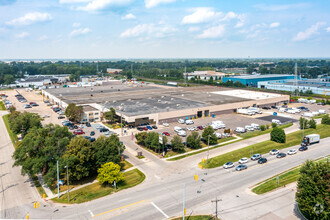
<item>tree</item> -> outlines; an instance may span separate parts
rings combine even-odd
[[[309,124],[309,128],[316,129],[316,121],[313,119],[312,119],[307,123]]]
[[[309,125],[308,120],[302,117],[300,117],[299,121],[300,129],[308,129],[309,127]]]
[[[275,127],[271,132],[271,141],[273,141],[279,143],[285,143],[286,141],[286,136],[284,130],[278,127]]]
[[[16,134],[22,134],[22,139],[26,135],[31,128],[35,127],[39,128],[43,126],[41,124],[41,120],[42,120],[38,114],[34,113],[25,112],[21,113],[16,111],[13,111],[9,116],[9,122],[11,130]]]
[[[272,128],[273,128],[277,127],[277,123],[272,122],[274,123],[271,124]]]
[[[265,131],[266,130],[266,126],[264,125],[260,125],[260,129],[261,131]]]
[[[95,171],[95,160],[94,162],[95,155],[91,146],[91,145],[90,141],[85,138],[81,136],[72,139],[70,143],[67,147],[67,149],[63,156],[63,158],[65,162],[69,167],[69,171],[70,179],[74,181],[75,180],[80,180],[88,176]]]
[[[201,142],[201,138],[198,133],[198,132],[193,131],[195,132],[192,132],[187,138],[187,146],[193,149],[198,149],[202,147]]]
[[[43,128],[39,128],[35,127],[31,128],[18,146],[13,155],[14,160],[15,158],[14,166],[22,166],[22,175],[27,174],[34,175],[40,173],[44,175],[45,182],[50,186],[57,175],[52,175],[53,171],[56,174],[56,162],[57,160],[61,161],[67,145],[69,144],[72,137],[72,133],[68,131],[68,127],[63,127],[58,125],[48,124]]]
[[[113,134],[109,137],[101,136],[94,142],[93,142],[92,146],[95,153],[95,164],[98,168],[99,167],[103,164],[110,162],[112,162],[116,164],[119,164],[121,160],[121,154],[123,151],[123,147],[119,139],[116,135]]]
[[[214,129],[210,126],[209,126],[205,128],[202,134],[202,135],[204,142],[209,144],[210,145],[218,144],[217,143],[217,141],[218,139],[214,133]]]
[[[171,144],[173,151],[182,152],[184,152],[184,143],[183,145],[182,141],[181,137],[180,137],[176,135],[175,135],[171,141]]]
[[[83,108],[82,106],[76,106],[76,104],[72,103],[70,103],[66,109],[65,112],[65,114],[70,121],[78,122],[81,121],[82,117],[84,113]]]
[[[327,114],[323,116],[321,121],[321,125],[322,124],[330,125],[330,118],[328,114]]]
[[[115,180],[116,184],[117,183],[123,180],[124,180],[123,172],[122,174],[120,171],[120,166],[111,162],[109,162],[104,164],[98,169],[98,173],[97,180],[102,184],[106,183],[111,184],[113,184]]]
[[[145,140],[146,140],[148,133],[146,132],[143,132],[135,134],[135,137],[137,141],[137,144],[142,146],[146,146]]]
[[[160,145],[159,142],[159,137],[158,133],[154,132],[151,132],[147,133],[147,138],[145,140],[145,145],[146,147],[151,149],[155,151],[159,150]]]
[[[303,214],[307,219],[329,219],[330,210],[329,207],[329,187],[330,183],[329,172],[330,164],[326,162],[315,162],[307,160],[300,169],[300,176],[297,182],[296,200],[298,203],[299,208]]]
[[[112,124],[116,117],[116,113],[115,109],[111,107],[110,110],[110,111],[104,113],[104,116],[106,120],[110,121],[111,125]]]

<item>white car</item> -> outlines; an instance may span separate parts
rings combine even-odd
[[[214,133],[215,135],[218,139],[222,138],[222,137],[221,133]]]
[[[248,162],[248,158],[246,157],[242,158],[238,161],[239,164],[243,164]]]
[[[287,113],[291,114],[295,114],[296,112],[296,111],[292,109],[288,109],[287,112]]]
[[[195,129],[194,127],[187,127],[187,130],[192,131],[196,130]]]
[[[271,155],[275,155],[279,153],[279,150],[278,149],[274,149],[269,152],[270,154]]]
[[[224,164],[223,167],[225,169],[231,168],[234,167],[234,163],[232,162],[228,162]]]
[[[180,130],[178,133],[179,136],[185,137],[186,136],[186,132],[184,130]]]
[[[161,124],[166,127],[169,127],[169,125],[170,124],[166,123]]]
[[[191,120],[187,120],[184,122],[188,125],[194,124],[195,123]]]
[[[180,120],[179,118],[178,123],[183,124],[185,123],[185,120],[181,119]]]
[[[175,132],[178,132],[182,130],[182,128],[180,127],[175,126],[174,129]]]
[[[287,153],[288,155],[292,155],[297,153],[297,150],[295,149],[290,149]]]
[[[251,125],[254,129],[255,130],[260,130],[260,128],[259,124],[252,123]]]
[[[247,131],[254,131],[254,128],[252,126],[248,125],[246,125],[245,128]]]
[[[276,123],[277,125],[281,125],[282,124],[279,120],[275,119],[272,119],[272,123]]]
[[[49,118],[51,116],[47,115],[43,115],[42,118]]]
[[[235,132],[240,133],[245,133],[246,131],[246,129],[242,127],[237,127],[235,130]]]

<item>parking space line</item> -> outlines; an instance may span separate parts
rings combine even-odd
[[[167,218],[169,218],[169,216],[164,213],[159,207],[152,202],[150,203],[161,213]]]

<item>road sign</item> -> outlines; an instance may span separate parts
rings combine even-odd
[[[63,181],[61,180],[59,180],[58,183],[59,185],[63,185]]]

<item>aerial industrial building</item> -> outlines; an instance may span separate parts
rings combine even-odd
[[[235,83],[235,82],[239,82],[247,86],[253,87],[257,87],[259,82],[265,81],[278,80],[282,80],[295,79],[295,76],[293,75],[275,74],[270,74],[266,75],[249,75],[239,76],[223,77],[223,82],[232,81]]]
[[[238,108],[254,106],[265,106],[274,105],[289,101],[289,96],[285,95],[243,90],[237,90],[212,86],[194,87],[173,87],[150,84],[134,84],[122,83],[121,85],[113,84],[91,87],[63,88],[64,87],[42,90],[43,97],[65,109],[71,103],[84,106],[84,109],[88,110],[86,121],[94,121],[101,120],[100,115],[104,112],[108,111],[111,107],[115,109],[117,115],[122,117],[129,125],[136,126],[146,123],[160,123],[176,121],[180,118],[185,118],[208,117],[227,113],[231,113]]]

